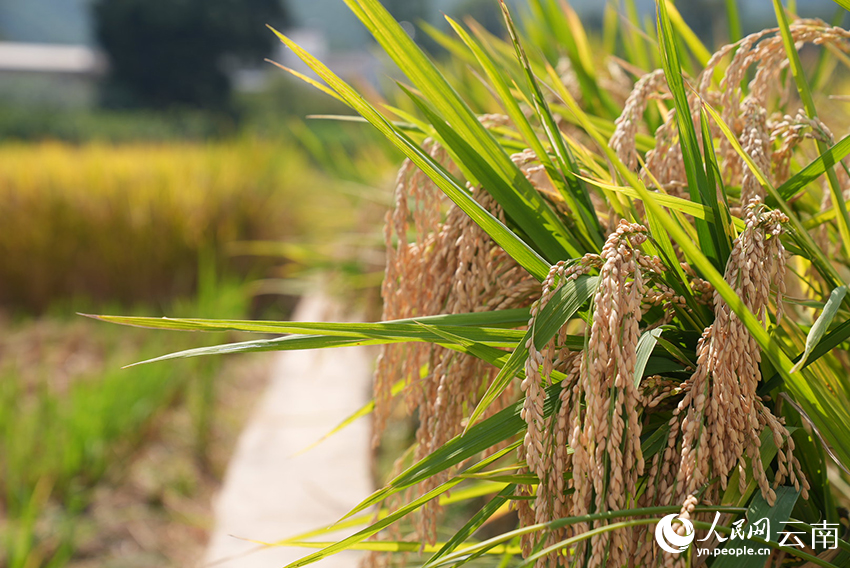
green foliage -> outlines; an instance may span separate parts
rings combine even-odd
[[[4,105],[0,107],[0,142],[19,142],[62,141],[77,144],[96,141],[116,143],[137,142],[156,142],[217,139],[236,132],[236,124],[231,120],[196,111],[169,112],[100,110],[94,111],[71,110],[36,107],[8,106]]]
[[[0,565],[16,568],[39,565],[61,567],[74,557],[87,536],[83,528],[96,491],[121,478],[140,449],[156,438],[161,417],[170,409],[181,409],[193,423],[185,433],[193,461],[209,464],[209,447],[215,400],[213,383],[220,369],[220,360],[175,365],[166,370],[121,369],[127,358],[149,356],[180,343],[187,347],[210,342],[211,338],[154,336],[141,332],[117,335],[82,321],[70,321],[66,318],[42,318],[13,323],[4,321],[0,350],[0,459],[0,503],[4,522],[0,527]],[[206,276],[195,299],[183,299],[164,308],[174,313],[228,313],[237,318],[248,310],[245,286],[213,276],[211,263],[204,271]],[[136,308],[142,314],[156,313],[149,308]]]
[[[496,38],[474,23],[449,21],[458,38],[430,29],[434,39],[465,65],[441,67],[428,58],[377,0],[345,0],[412,84],[393,106],[373,104],[285,35],[275,32],[326,84],[309,81],[358,112],[396,147],[534,279],[546,282],[546,306],[533,305],[529,313],[517,309],[434,315],[368,324],[342,324],[102,317],[106,321],[157,328],[207,331],[222,329],[281,333],[284,337],[184,351],[153,359],[158,360],[235,352],[334,347],[340,345],[427,343],[478,358],[500,370],[465,403],[453,438],[412,463],[330,529],[364,525],[360,531],[338,542],[313,542],[320,530],[281,544],[322,548],[290,566],[304,566],[347,548],[432,554],[425,565],[460,565],[473,559],[485,565],[530,565],[556,551],[572,548],[576,566],[587,566],[592,548],[580,546],[614,530],[653,525],[662,514],[681,512],[682,502],[639,507],[660,480],[643,472],[624,509],[610,506],[607,492],[616,478],[608,460],[613,449],[600,450],[604,487],[587,513],[530,522],[481,542],[473,531],[511,501],[524,501],[554,484],[512,451],[534,439],[532,410],[543,424],[570,403],[570,412],[588,412],[592,401],[572,372],[586,379],[593,357],[612,356],[593,344],[593,325],[621,329],[617,306],[594,305],[593,297],[617,280],[593,262],[618,219],[646,225],[629,250],[651,255],[660,272],[646,271],[678,300],[674,306],[645,306],[635,325],[635,370],[628,383],[669,381],[671,393],[660,406],[637,404],[642,435],[636,443],[647,463],[694,451],[707,436],[695,435],[688,449],[673,430],[683,425],[678,403],[699,428],[711,426],[692,402],[699,369],[706,370],[706,345],[735,325],[759,353],[754,390],[714,402],[728,406],[745,397],[790,425],[787,431],[752,428],[742,435],[758,441],[734,471],[711,472],[689,496],[715,495],[714,502],[696,511],[760,515],[782,522],[790,517],[808,523],[838,518],[837,502],[850,499],[824,472],[850,466],[850,436],[836,426],[850,423],[850,393],[845,352],[850,332],[846,294],[846,213],[836,171],[850,149],[846,139],[831,145],[823,140],[792,151],[791,172],[774,184],[775,163],[758,162],[759,153],[746,147],[745,121],[759,119],[721,97],[710,99],[696,82],[696,64],[707,65],[711,55],[670,1],[657,1],[657,31],[639,21],[633,2],[626,2],[627,21],[620,27],[607,17],[604,41],[585,32],[574,10],[555,0],[531,0],[529,17],[519,26],[502,2],[508,39]],[[774,300],[738,279],[744,234],[753,235],[761,201],[743,202],[744,183],[754,183],[785,229],[761,236],[761,243],[784,244],[794,298]],[[446,542],[429,541],[427,533],[407,541],[367,540],[455,490],[480,488],[485,479],[491,500],[470,505],[470,516]],[[638,123],[634,165],[610,139],[623,131],[622,107],[636,104],[600,73],[611,54],[597,51],[600,43],[618,50],[630,82],[655,67],[664,69],[664,95],[628,119]],[[777,1],[780,29],[772,46],[789,65],[810,125],[815,124],[817,100],[797,54],[788,20]],[[804,475],[813,485],[808,500],[789,487],[777,487],[775,500],[766,487],[788,465],[786,439],[793,435]],[[558,347],[582,353],[582,366],[547,370],[542,350],[560,332]],[[542,377],[540,407],[505,399],[511,381]],[[783,548],[773,534],[756,542],[820,566],[839,567],[842,556]],[[681,160],[668,168],[681,176],[660,182],[647,163],[655,146]],[[529,146],[546,178],[533,184],[511,155]],[[358,514],[393,497],[402,501],[373,520]],[[504,221],[474,198],[479,185],[504,213]],[[759,101],[772,112],[794,113],[793,100]],[[426,136],[439,142],[449,166],[421,147]],[[508,116],[489,125],[476,113],[502,107]],[[578,491],[574,471],[564,471],[564,497]],[[704,78],[707,86],[724,77],[725,62]],[[728,2],[727,20],[738,27],[737,4]],[[613,401],[594,417],[619,417]],[[393,377],[394,395],[410,388],[402,377]],[[429,359],[416,378],[424,380],[437,364]],[[750,182],[729,173],[737,164],[746,171]],[[578,422],[570,424],[569,440],[580,440]],[[564,533],[557,529],[586,523],[587,530]],[[716,344],[737,354],[745,344]],[[520,540],[532,543],[518,560]],[[766,471],[760,487],[752,472]],[[611,387],[611,400],[627,387]],[[559,280],[582,268],[577,279]],[[840,539],[839,548],[850,552],[850,543]],[[562,381],[572,391],[561,399]],[[738,353],[738,364],[755,354]],[[763,140],[772,153],[777,140]],[[609,368],[627,364],[611,358]],[[710,528],[697,516],[696,528]],[[826,176],[826,194],[817,184]],[[776,259],[750,260],[748,266]],[[765,305],[752,307],[760,294]],[[728,522],[717,531],[731,533]]]

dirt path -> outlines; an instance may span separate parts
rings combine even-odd
[[[326,525],[338,519],[373,490],[370,466],[369,419],[361,419],[307,452],[300,452],[320,439],[346,417],[364,405],[370,397],[371,375],[375,352],[367,347],[349,347],[340,349],[279,353],[273,366],[270,384],[240,437],[215,505],[215,527],[211,535],[204,566],[223,568],[280,568],[312,551],[304,548],[267,548],[248,554],[258,548],[256,544],[238,538],[271,542]],[[299,304],[293,319],[302,321],[339,320],[342,310],[324,295],[317,293],[306,297]],[[316,564],[319,568],[355,568],[359,554],[351,552],[330,557]]]

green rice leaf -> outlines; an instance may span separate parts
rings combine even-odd
[[[425,116],[436,131],[438,137],[451,152],[456,159],[455,162],[461,166],[463,170],[468,171],[486,187],[502,186],[504,182],[495,172],[488,161],[475,152],[470,144],[462,137],[447,123],[441,119],[425,101],[403,85],[399,84],[399,86]],[[574,236],[568,232],[565,237],[564,245],[567,253],[570,257],[580,256],[585,247],[577,242]],[[504,185],[503,191],[511,191],[510,185]]]
[[[834,289],[831,293],[829,298],[822,312],[813,325],[807,337],[806,342],[805,349],[801,359],[797,362],[791,370],[792,373],[798,372],[804,366],[812,352],[824,336],[838,311],[840,307],[847,290],[847,286],[845,285]]]
[[[761,492],[757,492],[749,506],[746,515],[748,525],[766,518],[770,534],[766,536],[766,540],[779,543],[779,538],[784,529],[786,523],[789,519],[799,496],[799,491],[792,487],[783,486],[775,488],[776,500],[772,506],[762,497]],[[712,568],[764,568],[769,556],[764,555],[723,555],[712,564]],[[756,548],[760,545],[753,540],[729,540],[723,547],[730,549],[739,549],[745,547]]]
[[[674,99],[679,136],[687,178],[689,194],[692,201],[707,205],[714,210],[717,206],[716,188],[709,188],[705,173],[704,161],[701,154],[684,83],[677,39],[669,17],[667,0],[656,0],[661,59],[669,88]],[[723,269],[716,245],[720,239],[716,233],[717,229],[698,219],[696,225],[701,250],[712,262],[719,271]],[[722,218],[716,210],[714,218]]]
[[[428,568],[433,565],[442,557],[456,550],[467,541],[477,529],[481,527],[484,523],[504,505],[509,502],[509,498],[514,494],[516,486],[513,483],[505,487],[499,494],[494,497],[461,527],[423,566],[423,568]],[[487,552],[494,553],[494,549],[491,549]]]
[[[706,177],[708,188],[716,188],[717,198],[713,203],[712,213],[720,216],[715,219],[716,226],[713,233],[720,263],[725,266],[730,254],[735,236],[732,224],[732,218],[719,164],[715,153],[710,130],[706,114],[703,108],[700,108],[700,123],[703,141],[703,151],[705,159]]]
[[[559,328],[575,314],[582,305],[594,294],[598,281],[598,277],[579,276],[576,280],[568,281],[553,294],[549,302],[541,311],[534,327],[528,330],[498,375],[490,385],[469,419],[466,431],[470,429],[486,410],[503,392],[524,366],[528,356],[527,343],[532,340],[539,350],[557,333]]]
[[[421,21],[418,25],[433,39],[442,47],[451,53],[452,57],[456,57],[470,64],[474,65],[477,59],[470,51],[468,43],[465,47],[464,42],[459,41],[426,21]],[[453,28],[457,25],[450,17],[446,16]]]
[[[506,4],[501,0],[501,7],[508,30],[516,52],[517,59],[524,70],[528,87],[531,91],[533,106],[556,156],[560,170],[552,180],[557,181],[561,176],[566,186],[562,194],[573,212],[578,214],[578,220],[583,230],[582,236],[588,244],[588,251],[598,252],[602,246],[601,226],[586,188],[577,175],[579,168],[565,143],[560,128],[551,111],[532,69],[528,58],[520,42],[518,34]]]
[[[144,328],[210,332],[237,331],[281,334],[288,333],[298,333],[327,334],[345,337],[365,337],[363,333],[401,333],[408,331],[415,335],[421,334],[421,327],[417,326],[417,322],[438,325],[482,327],[514,326],[527,324],[529,316],[529,309],[513,309],[461,314],[444,314],[371,323],[343,322],[319,322],[224,320],[189,318],[167,318],[79,314],[91,318],[118,324]]]
[[[555,170],[550,157],[528,119],[523,112],[517,99],[512,92],[510,80],[488,51],[459,24],[447,16],[447,21],[472,53],[479,64],[483,68],[508,116],[516,126],[525,141],[540,159],[555,183],[559,176]]]
[[[443,167],[435,161],[405,134],[397,129],[355,91],[320,62],[283,34],[275,31],[279,38],[291,49],[353,108],[361,114],[431,178],[437,186],[492,237],[513,258],[537,278],[542,280],[548,272],[548,263],[533,249],[473,199],[462,185]],[[529,234],[533,238],[538,232],[546,232],[547,239],[534,241],[538,246],[557,255],[564,253],[563,242],[557,246],[551,242],[552,234],[547,231],[556,229],[548,225],[544,219],[536,215],[534,211],[545,212],[518,206],[524,220],[531,224]],[[518,169],[516,183],[521,187],[527,181]],[[520,193],[511,193],[518,199]],[[484,129],[488,137],[493,137]],[[532,189],[539,200],[539,195]],[[507,212],[512,207],[505,207]]]
[[[388,497],[452,467],[495,445],[510,439],[524,431],[527,425],[520,415],[523,403],[517,403],[468,428],[465,434],[455,437],[429,455],[411,466],[348,513],[346,518],[370,507]],[[547,389],[547,395],[544,407],[544,416],[550,416],[556,405],[557,395],[560,391],[560,384],[555,384]],[[475,473],[482,470],[484,466],[467,469],[464,474]],[[488,465],[496,460],[491,460],[481,464]],[[517,447],[513,443],[511,448]]]
[[[569,257],[566,252],[569,232],[557,215],[523,175],[521,171],[456,91],[400,25],[377,0],[344,0],[348,6],[370,31],[379,43],[442,117],[472,149],[491,165],[502,181],[500,185],[484,187],[502,206],[507,216],[522,229],[551,262]]]
[[[517,330],[494,330],[491,336],[484,328],[468,328],[456,326],[427,326],[423,324],[418,332],[414,329],[392,332],[363,332],[354,337],[350,334],[340,335],[290,335],[280,338],[239,342],[191,349],[168,354],[129,365],[127,367],[175,359],[205,356],[256,352],[335,348],[340,347],[364,345],[377,345],[416,341],[421,341],[440,344],[449,347],[463,347],[465,351],[473,354],[477,345],[495,348],[514,348],[524,332]],[[445,341],[446,337],[454,337],[458,340]]]
[[[318,81],[304,74],[287,67],[269,59],[266,59],[266,61],[310,85],[324,93],[341,102],[345,103],[344,99],[334,91]],[[344,117],[347,118],[354,118],[352,117]]]
[[[644,331],[639,339],[636,351],[636,360],[634,372],[634,379],[635,387],[639,385],[643,376],[647,363],[657,343],[658,339],[663,332],[663,328],[659,327],[654,329]]]
[[[704,220],[710,223],[715,223],[714,210],[706,206],[689,200],[655,191],[651,191],[656,201],[656,202],[668,209],[686,214],[695,218]],[[602,188],[621,193],[635,199],[641,200],[641,194],[636,190],[631,187],[614,185],[594,178],[582,177],[589,184]],[[740,229],[744,229],[745,225],[743,220],[739,218],[730,216],[730,222]]]
[[[777,192],[783,199],[788,200],[792,198],[829,169],[838,164],[850,153],[850,134],[841,139],[838,143],[822,152],[820,156],[777,188]],[[773,206],[776,202],[769,195],[765,203]]]
[[[411,552],[435,552],[448,543],[437,542],[433,545],[419,541],[377,540],[375,541],[363,541],[351,544],[345,548],[349,550],[355,550],[396,553]],[[304,548],[325,548],[335,543],[328,541],[287,541],[285,546]],[[506,545],[489,550],[484,554],[520,554],[521,547]],[[266,544],[259,541],[251,541],[260,544]]]
[[[426,503],[446,493],[463,481],[463,478],[454,477],[409,503],[404,505],[390,514],[358,532],[348,537],[335,542],[329,543],[321,550],[289,564],[285,568],[295,568],[311,564],[328,556],[351,548],[366,540],[397,521],[418,509]],[[519,443],[517,442],[466,469],[468,473],[479,471],[515,449]],[[382,500],[383,497],[375,499],[385,490],[381,490],[362,503],[346,516],[343,520]],[[398,491],[391,491],[387,494],[391,494]],[[436,454],[431,454],[427,459]]]

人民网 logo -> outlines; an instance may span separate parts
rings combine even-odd
[[[679,519],[676,514],[671,514],[664,517],[657,525],[655,531],[655,537],[658,544],[663,550],[674,554],[678,554],[686,550],[693,541],[695,537],[695,530],[691,522],[686,519]],[[674,518],[685,527],[685,535],[678,534],[672,523]]]

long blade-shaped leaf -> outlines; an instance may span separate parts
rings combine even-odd
[[[716,187],[717,198],[712,204],[712,211],[721,216],[715,220],[716,226],[712,234],[715,238],[720,264],[725,266],[732,249],[732,243],[735,237],[732,225],[732,218],[719,164],[715,153],[707,117],[704,109],[700,108],[700,124],[703,140],[703,150],[705,159],[706,179],[709,188]]]
[[[705,204],[713,208],[717,206],[716,189],[708,187],[696,132],[692,118],[680,62],[678,42],[669,17],[666,0],[656,0],[661,59],[669,88],[674,100],[679,137],[688,183],[689,194],[692,200],[698,203]],[[718,270],[723,269],[716,246],[719,240],[715,234],[716,230],[703,221],[697,220],[696,225],[702,251],[710,259]],[[722,218],[716,210],[714,218]]]
[[[334,335],[352,337],[364,337],[364,333],[378,332],[397,333],[407,330],[415,334],[421,333],[421,328],[417,326],[417,322],[436,325],[483,327],[494,327],[523,325],[528,321],[529,309],[512,309],[460,314],[444,314],[371,323],[343,322],[318,322],[226,320],[180,318],[164,318],[129,316],[86,315],[95,319],[125,325],[155,329],[164,329],[188,331],[238,331],[281,334],[288,333],[305,333]]]
[[[779,538],[793,510],[800,493],[792,487],[783,486],[776,488],[776,499],[773,507],[762,497],[761,492],[757,492],[748,508],[746,515],[748,524],[759,522],[766,519],[769,534],[765,535],[765,539],[774,542],[779,542]],[[725,554],[712,564],[712,568],[763,568],[768,559],[768,555]],[[755,542],[750,540],[739,541],[731,540],[723,548],[736,549],[758,546]]]
[[[380,519],[368,527],[344,539],[331,543],[319,551],[287,565],[286,568],[295,568],[311,564],[326,557],[350,548],[355,545],[366,540],[392,524],[416,510],[428,502],[446,493],[463,481],[463,477],[454,477],[383,518]],[[518,445],[517,443],[499,451],[470,467],[466,471],[472,473],[479,471],[502,457]],[[363,509],[359,508],[352,512],[349,516]]]
[[[777,188],[777,192],[783,199],[788,200],[804,189],[809,184],[850,154],[850,135],[843,138],[833,146],[822,152],[820,156]],[[768,196],[765,202],[771,206],[775,206],[777,202]]]
[[[653,196],[658,203],[666,208],[686,214],[706,221],[709,223],[715,223],[714,211],[710,208],[704,205],[682,198],[658,192],[653,192]],[[641,199],[640,195],[637,191],[630,187],[614,185],[597,179],[582,177],[588,183],[612,191],[619,192],[636,199]],[[736,217],[730,218],[729,222],[742,229],[746,226],[742,219]]]
[[[401,26],[377,0],[345,0],[346,4],[365,25],[384,49],[442,116],[499,175],[503,183],[498,186],[484,186],[502,206],[508,216],[526,233],[551,261],[565,258],[568,231],[559,218],[526,178],[493,136],[480,122],[476,116],[436,67],[420,49]]]
[[[527,342],[533,340],[538,348],[542,348],[591,296],[594,292],[598,281],[597,277],[582,276],[575,280],[566,282],[560,289],[553,294],[549,302],[541,311],[534,327],[529,329],[495,379],[490,385],[469,419],[467,430],[481,417],[486,410],[503,392],[523,367],[528,357]]]
[[[659,327],[654,329],[645,331],[640,338],[636,350],[636,360],[634,372],[634,382],[636,386],[639,385],[648,361],[664,328]]]
[[[458,159],[457,163],[461,164],[487,187],[497,186],[503,183],[493,170],[489,163],[474,151],[471,144],[467,143],[452,127],[438,116],[423,99],[402,85],[398,85],[416,105],[435,129],[438,136]],[[580,244],[572,234],[566,234],[564,244],[566,253],[571,257],[577,257],[581,255],[581,251],[586,250],[586,245]],[[505,190],[511,190],[508,185]]]
[[[446,19],[462,40],[472,52],[474,56],[485,72],[507,113],[525,140],[541,161],[555,184],[559,176],[547,152],[521,107],[519,102],[512,92],[509,79],[499,65],[477,40],[470,36],[465,29],[450,18]]]
[[[444,168],[427,154],[406,135],[395,127],[355,91],[319,61],[283,34],[275,31],[280,40],[291,49],[353,108],[371,123],[431,178],[440,189],[478,224],[513,258],[540,281],[548,274],[548,264],[543,258],[472,198],[461,184]],[[543,219],[530,210],[518,206],[521,211],[534,222],[519,223],[528,229],[528,234],[533,238],[541,231],[548,235],[547,239],[535,240],[536,244],[556,255],[563,253],[563,243],[555,245],[551,243],[552,236]],[[517,168],[516,183],[520,185],[527,181]],[[493,137],[484,129],[488,137]]]
[[[509,502],[509,498],[513,495],[516,487],[513,483],[503,489],[499,494],[494,497],[483,507],[432,556],[422,567],[427,568],[433,565],[442,557],[457,550],[466,540],[504,505]]]
[[[827,331],[831,323],[840,307],[847,290],[846,285],[834,289],[831,293],[829,298],[821,314],[813,325],[807,337],[804,352],[802,357],[794,366],[791,370],[792,373],[799,371],[805,364],[812,352],[817,346]]]
[[[515,48],[517,58],[525,73],[527,85],[530,90],[535,111],[544,129],[557,158],[561,175],[565,177],[568,202],[574,212],[577,213],[585,236],[597,252],[602,247],[601,227],[589,195],[581,180],[577,177],[578,167],[565,143],[559,127],[552,113],[534,74],[527,56],[519,40],[519,36],[504,0],[500,0],[503,14],[510,36]]]

